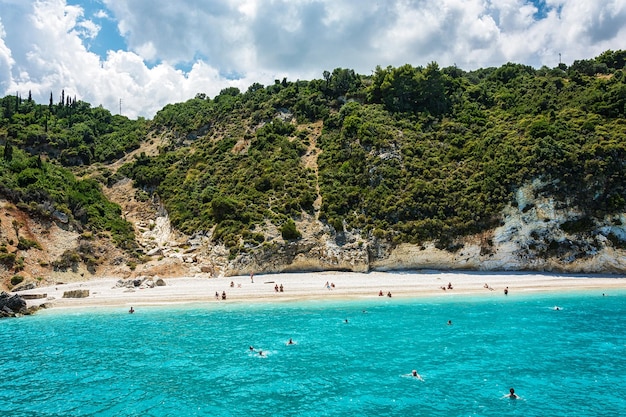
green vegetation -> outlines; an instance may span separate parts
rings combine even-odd
[[[24,277],[23,277],[19,275],[14,275],[11,279],[10,281],[13,286],[17,285],[24,281]]]
[[[121,210],[119,206],[108,201],[102,192],[101,186],[93,180],[89,179],[78,180],[69,170],[45,161],[39,156],[30,156],[18,148],[10,151],[11,158],[7,159],[7,149],[9,145],[5,145],[3,154],[4,158],[0,159],[0,195],[22,208],[38,216],[51,219],[55,213],[64,214],[82,227],[87,227],[93,230],[109,232],[114,242],[123,248],[131,250],[134,248],[134,232],[131,224],[121,218]],[[18,249],[40,248],[39,243],[19,238]]]
[[[305,213],[316,215],[338,233],[355,229],[374,238],[417,243],[434,239],[440,247],[455,250],[454,239],[499,225],[502,207],[513,202],[513,193],[522,185],[539,178],[548,186],[541,191],[581,210],[581,217],[562,226],[571,233],[586,233],[599,218],[626,209],[626,78],[624,73],[625,51],[607,51],[594,59],[538,69],[513,63],[467,72],[455,67],[440,68],[435,62],[423,67],[378,68],[367,77],[342,68],[324,72],[322,79],[307,81],[277,80],[272,86],[253,85],[244,92],[228,87],[212,100],[201,94],[186,102],[167,105],[151,121],[131,121],[75,100],[45,107],[10,95],[0,102],[5,114],[0,124],[0,144],[4,141],[1,194],[44,213],[53,208],[96,230],[109,230],[122,246],[133,240],[129,226],[121,220],[119,208],[105,201],[96,180],[78,180],[60,167],[116,160],[151,134],[172,139],[154,158],[142,152],[107,180],[130,176],[138,189],[136,196],[145,200],[156,193],[167,209],[174,225],[184,232],[212,231],[212,239],[229,247],[232,255],[261,246],[271,223],[287,241],[301,238],[295,222]],[[55,164],[41,157],[45,153]]]

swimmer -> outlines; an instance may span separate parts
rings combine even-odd
[[[410,376],[414,377],[420,380],[420,381],[424,381],[422,377],[418,374],[416,370],[412,370],[411,374]]]
[[[520,397],[514,392],[514,388],[510,388],[509,393],[509,394],[504,395],[503,399],[507,397],[513,399],[519,399]]]
[[[344,319],[346,320],[343,322],[347,324],[348,323],[348,319]]]
[[[263,356],[265,356],[262,350],[259,350],[259,356],[265,357]]]
[[[254,347],[253,346],[249,346],[249,350],[252,351],[254,351]]]
[[[135,312],[134,307],[133,309],[132,305],[129,311],[130,315],[131,314]]]
[[[553,310],[557,311],[561,310],[561,307],[557,306],[555,306],[554,305]]]
[[[291,337],[287,343],[287,345],[293,345],[294,343]]]
[[[450,320],[448,320],[447,325],[452,325],[452,321]]]

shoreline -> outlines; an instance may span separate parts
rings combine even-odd
[[[103,277],[81,282],[53,285],[19,292],[20,295],[46,294],[46,298],[26,299],[28,307],[44,305],[48,308],[59,309],[82,308],[179,305],[195,303],[295,302],[313,300],[344,300],[388,298],[388,292],[395,298],[448,298],[455,295],[470,296],[476,295],[504,297],[504,289],[508,287],[509,295],[554,292],[553,293],[592,290],[608,292],[612,290],[626,290],[626,277],[618,275],[535,273],[529,272],[453,271],[420,270],[385,272],[375,271],[367,273],[343,272],[332,271],[266,274],[254,275],[252,283],[249,276],[241,276],[210,278],[187,277],[165,278],[165,286],[127,288],[115,286],[120,279]],[[89,296],[85,298],[63,298],[64,291],[89,290]],[[285,291],[276,291],[274,287],[282,285]],[[226,292],[226,300],[221,299],[222,292]],[[449,283],[453,289],[447,289]]]

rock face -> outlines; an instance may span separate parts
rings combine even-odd
[[[27,304],[25,300],[20,296],[16,294],[15,295],[11,295],[3,291],[0,295],[0,317],[14,317],[18,314],[25,314],[27,311]]]
[[[460,237],[454,242],[453,249],[438,249],[433,241],[421,245],[407,244],[393,245],[370,236],[361,236],[358,231],[335,233],[320,226],[318,234],[306,236],[296,242],[276,243],[265,248],[242,255],[231,261],[220,263],[219,258],[212,258],[224,275],[238,275],[256,272],[342,270],[360,272],[375,270],[429,269],[488,270],[524,270],[575,273],[626,273],[626,213],[615,214],[602,219],[591,219],[585,215],[584,211],[542,193],[546,184],[536,181],[518,190],[515,201],[503,210],[501,227],[476,235]]]

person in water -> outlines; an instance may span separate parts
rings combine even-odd
[[[294,343],[291,337],[287,343],[289,345],[293,345]]]
[[[131,314],[135,312],[134,308],[131,306],[129,312]]]
[[[416,370],[412,370],[411,375],[411,376],[416,378],[420,380],[421,381],[423,381],[423,378],[418,374]]]
[[[505,398],[507,397],[513,399],[519,399],[520,397],[516,394],[515,393],[514,388],[510,388],[509,393],[504,396]]]

